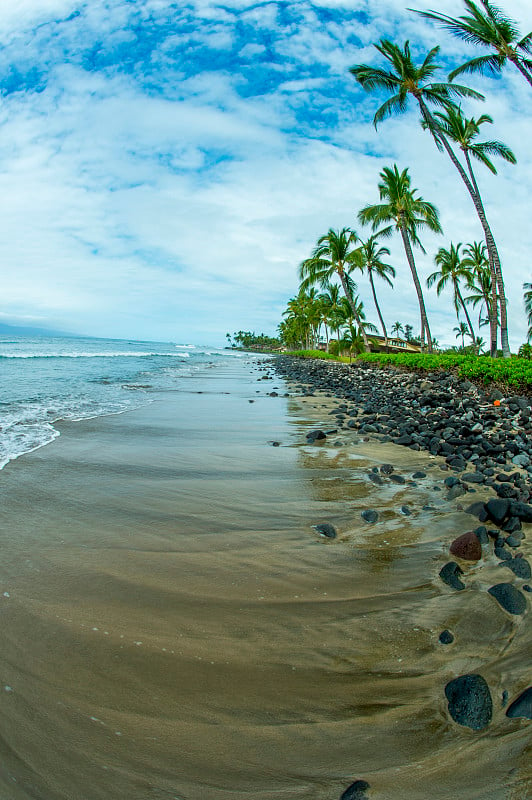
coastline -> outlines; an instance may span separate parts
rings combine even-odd
[[[189,380],[185,390],[157,394],[154,404],[119,415],[60,425],[62,435],[51,444],[10,464],[1,472],[3,529],[2,606],[6,645],[2,657],[2,738],[11,745],[0,773],[0,783],[9,798],[81,796],[85,799],[179,797],[188,800],[232,800],[238,797],[334,800],[356,779],[369,781],[372,797],[446,798],[461,792],[471,798],[521,798],[527,786],[527,720],[508,720],[498,698],[507,689],[512,700],[524,686],[530,637],[521,619],[511,619],[484,590],[501,568],[487,549],[481,563],[466,567],[466,592],[454,593],[437,577],[453,535],[470,529],[472,519],[433,487],[442,481],[444,459],[389,443],[375,443],[351,429],[312,445],[305,433],[331,420],[332,397],[305,397],[273,376],[270,365],[241,365]],[[448,679],[471,669],[482,670],[496,698],[493,722],[478,734],[449,720],[443,688]],[[388,461],[406,484],[375,484],[367,476]],[[339,534],[333,541],[320,537],[311,525],[333,523]],[[457,640],[447,651],[437,640],[444,627],[452,627]],[[370,505],[382,515],[376,525],[366,523],[359,514]],[[411,476],[422,469],[428,477],[414,482]]]

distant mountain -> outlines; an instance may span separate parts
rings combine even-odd
[[[59,336],[77,337],[77,335],[71,333],[37,327],[8,325],[4,323],[0,323],[0,336],[44,336],[48,337]]]

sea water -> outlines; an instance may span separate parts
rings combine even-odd
[[[51,442],[60,434],[54,424],[60,420],[79,420],[128,410],[150,402],[154,390],[175,388],[179,381],[208,365],[241,355],[230,351],[184,344],[77,337],[28,337],[0,336],[0,469],[11,460]]]

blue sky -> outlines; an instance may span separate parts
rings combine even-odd
[[[440,42],[446,67],[460,62],[466,52],[460,43],[404,9],[404,0],[295,0],[291,2],[124,0],[20,0],[0,5],[0,88],[0,261],[3,267],[1,322],[37,325],[93,335],[222,344],[227,330],[252,329],[273,333],[289,297],[297,291],[297,267],[328,227],[355,226],[356,213],[365,203],[377,201],[377,176],[384,165],[408,166],[419,193],[439,206],[445,236],[423,238],[428,255],[418,254],[419,271],[424,278],[434,269],[433,257],[438,247],[482,238],[465,190],[418,124],[415,111],[374,130],[370,122],[379,100],[362,92],[347,71],[355,63],[378,63],[372,43],[383,35],[401,43],[408,37],[419,53]],[[524,341],[526,327],[522,304],[522,282],[532,280],[530,206],[532,171],[532,91],[518,74],[508,71],[504,78],[468,81],[487,95],[486,103],[467,107],[468,114],[490,113],[496,122],[487,134],[514,147],[520,166],[501,165],[496,179],[480,167],[479,178],[502,257],[510,304],[512,346]],[[418,326],[417,306],[399,240],[389,243],[397,275],[395,291],[381,290],[385,316]],[[428,291],[426,298],[433,332],[441,342],[454,342],[452,305]],[[505,11],[518,20],[523,33],[532,29],[532,11],[527,0],[504,0]],[[407,3],[459,14],[461,0],[433,3]],[[362,277],[357,282],[370,319],[374,317],[369,288]]]

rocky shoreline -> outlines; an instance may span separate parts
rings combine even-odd
[[[292,394],[307,397],[327,397],[332,405],[321,427],[307,432],[306,443],[319,445],[353,430],[364,440],[393,444],[439,456],[443,490],[448,500],[458,500],[463,511],[477,518],[470,531],[457,537],[446,546],[455,560],[448,561],[439,572],[439,577],[450,591],[459,592],[467,588],[467,565],[496,557],[499,566],[509,568],[503,579],[486,590],[514,623],[519,625],[529,606],[531,567],[522,550],[526,530],[532,523],[532,421],[530,398],[518,395],[505,396],[493,387],[483,388],[448,372],[406,373],[393,368],[276,356],[267,367],[288,382]],[[474,731],[484,730],[491,723],[493,702],[489,685],[481,674],[472,673],[458,676],[444,687],[450,717],[457,723]],[[503,695],[506,718],[532,719],[532,689],[529,685],[524,691],[510,688]],[[368,479],[377,484],[415,482],[397,473],[392,464],[384,464],[368,473]],[[349,788],[343,797],[365,797],[362,781]],[[367,509],[360,514],[367,524],[377,524],[380,515],[373,509]],[[321,536],[335,538],[333,525],[314,526]],[[445,629],[439,636],[440,645],[451,645],[454,640],[452,633]],[[477,490],[489,499],[470,503]]]

